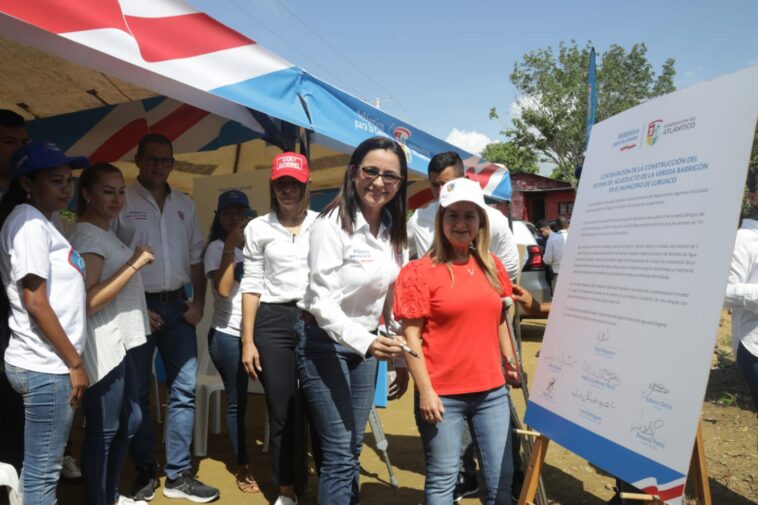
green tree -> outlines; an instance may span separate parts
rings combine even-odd
[[[748,194],[748,188],[746,183],[743,195],[742,208],[742,218],[758,219],[758,209],[750,204],[747,196]],[[748,169],[748,174],[758,172],[758,124],[754,133],[754,137]]]
[[[530,173],[534,174],[539,172],[538,160],[537,156],[532,150],[521,147],[513,142],[503,142],[491,143],[484,148],[482,152],[482,156],[491,162],[504,164],[508,168],[511,173]]]
[[[575,183],[573,174],[575,167],[583,162],[587,100],[587,74],[591,45],[590,41],[581,49],[573,39],[570,44],[560,43],[557,55],[550,47],[529,52],[515,65],[510,77],[520,96],[517,102],[521,113],[512,117],[512,127],[501,132],[520,147],[532,150],[540,156],[541,160],[556,163],[555,177]],[[657,76],[647,58],[646,44],[636,44],[628,51],[619,45],[613,45],[597,57],[597,92],[598,102],[596,120],[600,121],[653,97],[674,91],[674,60],[670,58],[666,60]],[[490,118],[498,118],[497,111],[494,107],[490,112]]]

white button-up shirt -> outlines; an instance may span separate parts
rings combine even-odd
[[[726,289],[725,307],[732,309],[732,342],[735,355],[740,342],[753,355],[758,356],[758,221],[750,219],[744,219],[741,227],[738,231]]]
[[[261,301],[267,303],[281,303],[302,300],[308,281],[308,255],[311,227],[318,213],[308,210],[298,235],[294,235],[280,224],[274,211],[251,221],[245,228],[244,265],[244,274],[240,286],[241,293],[257,293],[261,295]]]
[[[510,229],[508,218],[496,209],[487,206],[487,212],[490,230],[490,251],[498,257],[507,271],[510,278],[514,281],[520,270],[519,255],[516,242]],[[434,238],[434,221],[440,203],[435,201],[423,208],[416,210],[409,219],[407,226],[408,237],[411,256],[421,257],[428,252],[432,245]]]
[[[567,238],[568,230],[563,229],[557,232],[551,232],[548,238],[543,259],[544,263],[551,266],[554,274],[558,275],[560,266],[564,252],[565,244]]]
[[[383,314],[388,293],[393,289],[398,272],[407,259],[407,249],[396,253],[390,242],[389,228],[382,224],[376,237],[371,234],[369,225],[360,211],[357,212],[352,235],[342,230],[336,209],[327,218],[317,218],[311,228],[308,264],[310,269],[309,282],[305,295],[299,306],[313,315],[321,328],[333,339],[353,349],[364,356],[376,336],[370,332],[376,329]]]
[[[194,202],[185,194],[169,189],[162,211],[150,192],[136,180],[126,190],[127,201],[114,227],[115,234],[127,245],[133,249],[140,245],[146,245],[152,248],[155,256],[153,263],[146,266],[140,271],[145,291],[150,293],[175,290],[191,281],[191,265],[202,264],[204,243],[197,218]]]

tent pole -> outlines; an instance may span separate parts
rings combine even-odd
[[[232,172],[234,174],[238,173],[238,168],[239,162],[241,155],[241,149],[242,145],[243,144],[239,143],[236,146],[235,153],[235,157]]]

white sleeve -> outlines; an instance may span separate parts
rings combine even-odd
[[[203,256],[204,242],[200,228],[195,205],[187,196],[188,206],[188,210],[190,217],[191,234],[190,243],[190,264],[193,265],[199,264],[203,262]]]
[[[490,229],[492,233],[491,242],[491,251],[499,258],[508,274],[510,279],[515,281],[520,271],[520,260],[517,246],[513,235],[510,229],[508,219],[498,211],[494,211],[500,216],[493,218],[493,213],[488,214],[492,221]]]
[[[261,226],[257,225],[259,219],[264,219],[264,217],[259,217],[250,222],[244,230],[245,242],[243,253],[244,263],[244,273],[241,281],[239,290],[243,293],[251,293],[262,294],[265,288],[264,273],[264,248],[262,244],[262,233]]]
[[[204,256],[204,272],[207,277],[210,273],[218,270],[222,260],[224,244],[221,240],[214,240],[213,242],[209,243]]]
[[[51,243],[50,234],[44,223],[37,219],[32,219],[21,223],[11,236],[12,250],[10,261],[11,265],[11,277],[14,282],[19,282],[28,275],[34,275],[47,280],[49,276],[50,264],[50,258],[49,254]],[[17,223],[13,223],[14,228]],[[26,217],[20,215],[17,217]]]
[[[758,284],[747,282],[752,269],[756,267],[756,260],[750,252],[750,249],[743,236],[738,232],[737,239],[729,272],[724,306],[731,309],[740,309],[752,312],[758,312]]]
[[[311,231],[308,263],[310,272],[309,283],[304,299],[306,310],[313,315],[321,328],[333,339],[355,350],[358,354],[365,356],[370,345],[376,337],[345,314],[341,307],[340,298],[342,291],[340,280],[340,272],[344,262],[344,250],[343,233],[336,221],[329,218],[321,218],[316,220]]]
[[[554,249],[554,239],[552,238],[552,234],[557,232],[552,232],[548,238],[546,242],[545,251],[543,255],[543,262],[548,265],[552,265],[553,261]]]
[[[407,229],[407,236],[409,256],[412,258],[418,258],[418,252],[416,246],[414,230],[417,225],[418,217],[418,210],[416,210],[409,218],[406,225]]]

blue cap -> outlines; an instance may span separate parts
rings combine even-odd
[[[237,190],[227,190],[219,196],[217,210],[220,211],[233,205],[240,205],[247,208],[250,208],[248,197],[244,192]]]
[[[17,179],[22,176],[27,176],[37,171],[69,165],[73,168],[85,168],[89,166],[89,162],[87,158],[82,156],[76,157],[69,157],[57,146],[53,142],[42,140],[33,140],[14,151],[10,161],[12,179]]]

